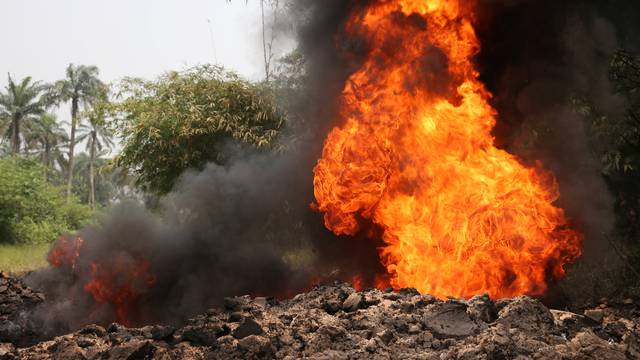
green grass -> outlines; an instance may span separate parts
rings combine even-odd
[[[46,256],[51,244],[31,245],[10,245],[2,244],[0,247],[0,271],[15,273],[38,269],[47,265]]]

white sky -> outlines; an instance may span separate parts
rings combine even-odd
[[[112,82],[126,76],[152,78],[170,70],[181,70],[187,66],[216,62],[237,71],[247,78],[257,79],[262,77],[261,49],[259,26],[259,0],[233,0],[231,4],[224,0],[0,0],[0,32],[2,36],[0,58],[0,87],[4,88],[7,82],[5,73],[10,72],[17,80],[30,74],[34,79],[50,82],[64,77],[64,71],[68,63],[94,65],[100,67],[102,80]]]

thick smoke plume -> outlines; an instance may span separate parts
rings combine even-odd
[[[51,328],[77,327],[89,322],[109,322],[117,318],[112,304],[97,304],[83,288],[91,275],[91,263],[98,262],[116,267],[146,261],[152,274],[152,286],[137,285],[135,314],[129,314],[129,321],[137,324],[155,322],[179,322],[188,316],[221,303],[225,296],[245,294],[287,296],[308,288],[311,279],[331,276],[332,271],[347,280],[354,274],[362,274],[364,285],[372,285],[375,274],[383,271],[378,259],[376,229],[367,232],[372,238],[347,239],[334,236],[324,228],[321,217],[309,208],[313,198],[312,170],[321,152],[323,140],[330,129],[339,123],[335,103],[349,74],[357,68],[369,45],[342,34],[349,13],[372,2],[363,0],[301,0],[290,3],[290,17],[297,22],[299,49],[306,58],[306,90],[293,109],[305,119],[302,138],[287,155],[249,155],[227,167],[211,165],[201,172],[186,174],[178,187],[153,212],[134,204],[119,204],[99,224],[82,230],[80,235],[85,241],[74,273],[54,268],[32,274],[29,280],[35,287],[47,289],[51,305],[40,314]],[[559,203],[585,234],[588,253],[607,247],[602,234],[610,232],[613,222],[612,202],[589,146],[584,119],[571,108],[569,100],[573,97],[585,98],[609,116],[620,116],[625,103],[612,93],[607,76],[608,55],[619,45],[612,22],[600,16],[596,6],[577,1],[536,0],[500,1],[480,1],[477,24],[484,49],[477,59],[483,80],[494,95],[501,122],[496,132],[497,142],[526,161],[540,160],[557,175],[562,195]]]

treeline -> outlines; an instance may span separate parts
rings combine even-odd
[[[248,149],[252,151],[277,151],[285,148],[279,140],[287,118],[297,118],[290,112],[286,117],[281,108],[287,108],[301,92],[303,59],[294,54],[279,60],[273,52],[276,35],[272,27],[281,21],[284,8],[279,1],[261,1],[265,81],[257,83],[246,81],[234,73],[215,66],[202,66],[179,72],[169,72],[152,81],[129,77],[116,84],[107,84],[100,79],[99,69],[95,66],[69,65],[61,80],[48,84],[30,78],[16,79],[9,74],[7,87],[0,91],[0,243],[32,243],[53,241],[62,233],[75,230],[95,218],[95,213],[115,202],[131,198],[153,205],[158,198],[172,189],[183,172],[188,169],[201,169],[208,163],[226,164]],[[265,6],[272,7],[272,18],[265,19]],[[61,108],[70,115],[58,118]]]
[[[66,189],[66,196],[70,198],[75,195],[92,207],[96,208],[96,185],[95,181],[97,164],[101,164],[113,145],[113,132],[106,119],[103,104],[108,102],[108,87],[99,78],[99,69],[94,66],[76,66],[72,64],[67,67],[65,78],[50,84],[35,81],[29,76],[17,82],[9,73],[7,86],[0,94],[0,132],[3,140],[0,149],[3,155],[20,156],[35,160],[45,166],[52,181],[63,183]],[[70,121],[60,121],[52,110],[63,104],[68,104],[70,113]],[[78,154],[76,147],[81,143],[86,143],[86,152]],[[101,198],[103,203],[109,199]]]
[[[67,67],[64,78],[51,84],[35,81],[30,77],[18,80],[8,74],[8,83],[0,95],[0,242],[11,243],[35,243],[51,241],[64,232],[72,231],[90,220],[95,209],[108,203],[113,197],[113,183],[108,174],[100,171],[108,162],[107,157],[114,143],[114,135],[103,110],[108,102],[109,87],[99,79],[99,71],[96,66],[71,65]],[[62,106],[69,106],[69,120],[63,121],[56,116],[55,110]],[[77,147],[85,144],[85,151],[78,152]]]
[[[186,169],[201,169],[208,163],[224,164],[236,157],[239,148],[249,148],[253,151],[267,151],[283,149],[278,139],[285,122],[285,115],[275,104],[275,83],[254,83],[244,80],[234,73],[215,66],[202,66],[179,72],[170,72],[152,81],[129,77],[116,84],[108,85],[101,81],[97,67],[68,65],[65,78],[52,84],[35,81],[30,77],[17,81],[9,75],[8,84],[0,96],[0,243],[33,243],[53,241],[62,233],[76,230],[92,219],[95,212],[126,197],[152,202],[171,190]],[[53,111],[63,106],[69,108],[69,122],[58,119]]]

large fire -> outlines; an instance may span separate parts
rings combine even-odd
[[[341,95],[340,113],[343,123],[332,130],[326,140],[322,156],[314,170],[315,208],[323,213],[326,227],[339,235],[355,235],[362,221],[371,221],[382,229],[385,246],[379,251],[394,287],[412,287],[439,297],[464,296],[487,293],[493,297],[543,294],[550,280],[564,276],[564,266],[580,255],[581,235],[568,227],[564,211],[552,205],[560,194],[554,177],[540,166],[527,167],[514,156],[496,147],[491,133],[496,121],[496,112],[489,104],[490,94],[480,81],[472,60],[481,48],[473,27],[475,1],[443,0],[391,0],[376,2],[360,13],[354,14],[347,24],[347,34],[363,38],[372,47],[361,68],[350,76]]]

